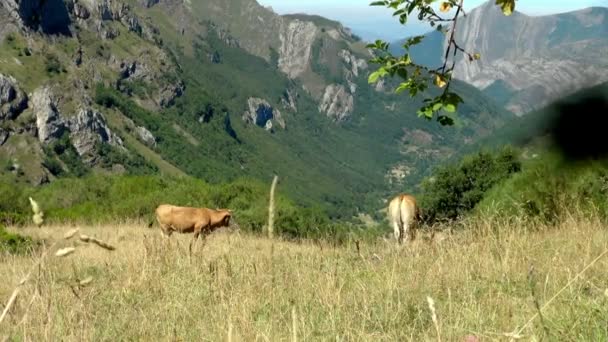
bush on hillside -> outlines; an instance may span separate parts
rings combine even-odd
[[[13,254],[24,254],[30,251],[38,245],[36,241],[29,237],[18,234],[8,232],[4,227],[5,226],[0,225],[0,254],[6,253]]]
[[[165,176],[110,176],[90,174],[82,178],[62,178],[41,187],[35,188],[24,185],[0,183],[0,217],[10,224],[30,224],[30,211],[28,197],[34,197],[45,209],[45,219],[49,224],[71,222],[86,224],[108,223],[127,220],[139,220],[147,223],[154,221],[154,210],[159,204],[166,203],[183,206],[233,209],[234,221],[245,231],[261,234],[267,222],[269,193],[267,184],[249,179],[240,179],[230,183],[212,185],[193,178],[169,178]],[[277,193],[276,203],[277,219],[275,224],[276,230],[280,236],[290,239],[320,239],[343,242],[351,236],[352,227],[332,221],[326,212],[319,208],[305,208],[297,206],[289,199]]]
[[[495,185],[521,170],[521,164],[515,150],[511,148],[506,148],[497,153],[483,152],[465,157],[460,163],[439,168],[430,178],[424,181],[422,185],[424,193],[421,199],[421,207],[423,211],[423,217],[426,222],[431,223],[438,221],[448,221],[455,220],[470,212],[484,197],[487,192]]]
[[[586,215],[598,214],[604,218],[608,217],[608,161],[602,160],[573,163],[567,163],[559,155],[552,153],[546,153],[543,157],[525,165],[523,171],[491,190],[480,204],[476,210],[480,215],[500,216],[513,218],[534,219],[543,222],[554,222],[565,215],[582,212]]]

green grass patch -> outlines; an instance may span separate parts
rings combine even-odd
[[[0,254],[6,253],[11,254],[26,254],[30,252],[39,245],[39,242],[30,237],[24,236],[19,234],[8,232],[5,227],[0,224]]]

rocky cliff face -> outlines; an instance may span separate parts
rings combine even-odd
[[[253,0],[237,0],[231,2],[211,1],[196,5],[190,5],[189,10],[194,18],[200,17],[213,22],[215,30],[234,39],[236,44],[252,54],[260,57],[276,65],[285,75],[301,84],[301,89],[313,97],[323,109],[320,113],[331,116],[339,115],[345,118],[351,114],[355,104],[344,94],[336,97],[335,89],[340,82],[347,85],[348,95],[352,96],[356,91],[356,84],[358,79],[366,76],[367,66],[364,58],[368,55],[363,43],[357,44],[351,33],[339,23],[318,16],[302,15],[280,16],[268,8],[263,7]],[[329,74],[315,69],[314,64],[331,64],[332,73],[339,71],[340,75]],[[217,56],[211,55],[209,59],[220,60]],[[328,112],[328,108],[342,108]],[[326,103],[334,99],[339,102]],[[331,56],[326,59],[319,56]],[[346,109],[349,113],[341,113]]]
[[[272,107],[266,100],[258,98],[249,98],[247,104],[247,109],[243,114],[243,120],[248,123],[261,127],[268,131],[272,132],[274,128],[273,122],[279,125],[283,129],[287,128],[281,113],[278,109]]]
[[[71,22],[66,4],[61,0],[1,0],[0,6],[4,7],[20,26],[35,30],[39,30],[47,34],[70,34],[70,27]]]
[[[317,27],[311,22],[300,21],[296,19],[285,26],[284,30],[279,35],[281,43],[278,64],[281,70],[291,78],[295,78],[301,75],[306,71],[310,64],[311,56],[311,51],[317,32]]]
[[[63,0],[70,20],[71,35],[59,36],[28,26],[15,9],[16,0],[0,0],[0,73],[6,76],[0,78],[0,165],[7,161],[27,171],[36,184],[63,174],[78,176],[83,167],[137,173],[181,171],[206,180],[223,182],[240,177],[265,177],[269,170],[290,179],[286,187],[297,196],[319,202],[352,204],[352,191],[376,195],[384,190],[386,172],[394,186],[414,185],[431,163],[445,157],[464,141],[470,141],[482,128],[489,130],[502,118],[489,103],[472,101],[480,92],[468,92],[461,130],[441,131],[434,124],[419,119],[414,115],[417,104],[405,96],[395,96],[387,85],[385,91],[376,92],[367,84],[369,51],[340,24],[320,17],[304,15],[280,16],[250,0],[181,1],[177,0]],[[422,130],[434,137],[421,154],[410,142],[397,144],[405,126]],[[466,121],[468,113],[480,124],[475,126]],[[484,116],[499,118],[489,123],[477,118]],[[326,116],[335,122],[329,125]]]
[[[354,97],[343,85],[331,84],[326,88],[320,104],[319,105],[319,111],[323,112],[337,123],[348,119],[354,108]]]
[[[32,97],[31,103],[32,109],[36,118],[36,124],[38,131],[38,138],[42,144],[47,144],[57,138],[61,137],[66,128],[65,122],[61,117],[57,108],[56,100],[48,87],[36,89]]]
[[[468,62],[461,58],[454,72],[454,76],[488,92],[517,114],[523,114],[543,106],[575,90],[595,85],[608,80],[608,8],[590,8],[576,12],[540,17],[531,17],[517,12],[507,18],[491,1],[470,12],[460,23],[457,39],[465,50],[482,54],[479,62]]]
[[[16,80],[13,77],[0,74],[0,120],[5,119],[15,119],[27,106],[27,96],[19,87]]]
[[[91,162],[96,158],[95,149],[99,143],[106,143],[123,149],[123,140],[111,131],[107,124],[104,116],[99,112],[89,108],[81,109],[75,117],[68,121],[67,126],[70,132],[71,141],[76,150],[81,157],[85,157],[85,161]]]
[[[37,134],[41,144],[46,145],[61,137],[65,132],[69,133],[72,144],[81,157],[86,157],[89,162],[95,160],[95,149],[98,143],[107,143],[119,147],[123,146],[122,140],[110,130],[103,115],[96,111],[89,108],[79,110],[77,114],[68,119],[58,111],[56,97],[48,86],[36,90],[32,96],[31,107],[36,118]]]

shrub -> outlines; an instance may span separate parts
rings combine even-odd
[[[432,177],[424,181],[422,185],[424,193],[421,200],[424,220],[430,223],[445,220],[454,220],[470,212],[484,197],[487,192],[498,183],[506,179],[512,174],[521,171],[521,164],[515,151],[511,148],[505,148],[498,153],[480,152],[475,155],[465,157],[459,164],[446,166],[435,171]]]
[[[61,74],[61,73],[66,71],[57,56],[53,54],[46,54],[45,57],[45,68],[46,72],[50,75],[55,74]]]
[[[480,204],[476,210],[480,215],[486,215],[539,220],[543,223],[553,222],[566,215],[583,212],[587,215],[592,214],[598,214],[604,218],[608,217],[608,204],[606,200],[608,193],[608,162],[604,160],[589,161],[577,163],[569,163],[564,160],[556,153],[550,152],[539,158],[524,165],[523,171],[491,190]]]
[[[30,251],[39,244],[30,237],[24,236],[6,231],[5,227],[0,224],[0,253],[19,254],[24,254]]]

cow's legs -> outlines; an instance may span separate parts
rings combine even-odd
[[[408,232],[409,230],[409,240],[411,241],[415,240],[418,227],[418,222],[416,221],[412,221],[414,222],[410,222]]]
[[[396,240],[400,242],[401,242],[401,237],[402,237],[400,224],[399,220],[395,219],[393,219],[393,231],[395,239]]]
[[[405,222],[403,225],[402,238],[401,240],[406,243],[410,241],[412,238],[412,231],[411,222]]]
[[[159,224],[161,228],[160,233],[160,234],[165,242],[165,246],[168,247],[170,243],[170,237],[172,233],[172,230],[170,226],[165,224],[160,223],[160,221],[159,220]]]
[[[192,244],[197,241],[198,241],[200,235],[203,228],[203,224],[197,224],[194,228],[194,233],[193,238],[190,243],[189,248],[189,252],[191,256],[192,254]]]

